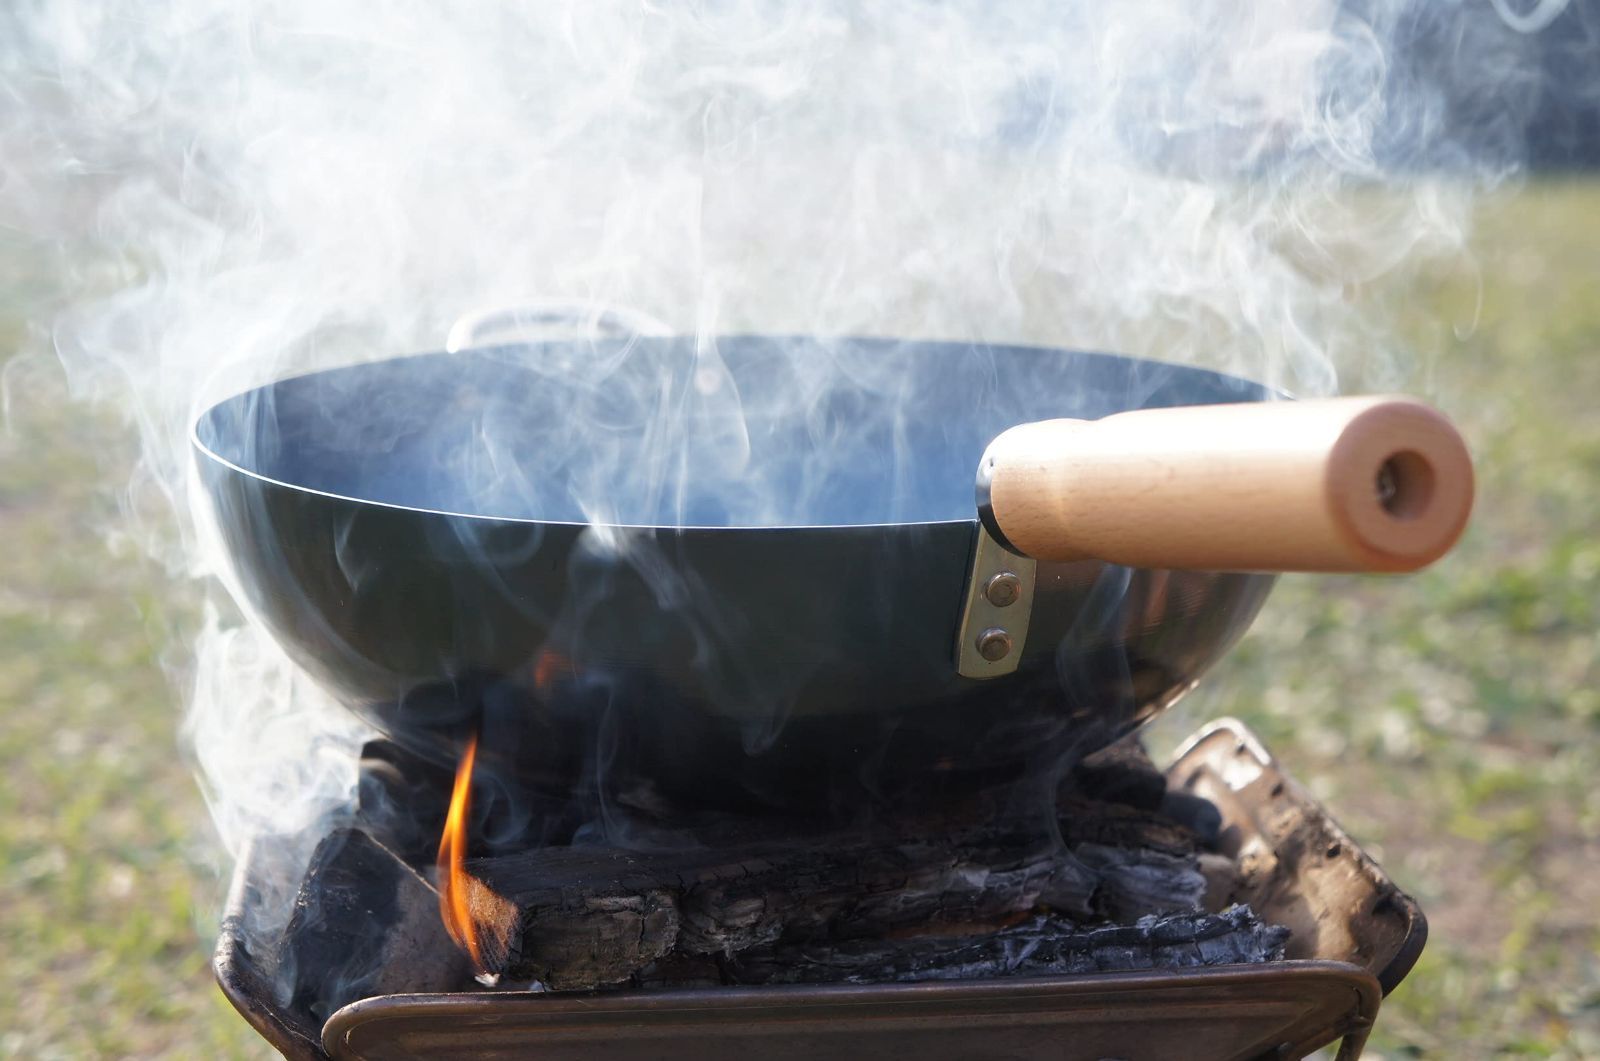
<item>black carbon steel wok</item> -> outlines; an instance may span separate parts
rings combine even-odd
[[[733,781],[746,794],[828,798],[843,777],[875,789],[894,779],[984,777],[1091,748],[1123,734],[1185,691],[1250,623],[1272,583],[1270,575],[1138,570],[1086,562],[1039,564],[1031,624],[1015,673],[982,681],[958,676],[952,656],[975,540],[973,471],[989,440],[1016,423],[1058,417],[1096,418],[1127,409],[1263,400],[1263,386],[1199,369],[1065,350],[870,339],[644,337],[519,345],[397,358],[290,378],[225,400],[200,416],[194,429],[199,471],[246,602],[298,663],[384,733],[445,758],[468,729],[483,725],[486,745],[513,757],[559,759],[570,772],[631,771],[688,790]]]

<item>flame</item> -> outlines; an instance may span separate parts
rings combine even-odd
[[[487,973],[478,936],[470,914],[464,865],[467,849],[467,826],[471,803],[471,782],[478,740],[475,733],[468,742],[456,772],[452,795],[437,857],[441,918],[450,937],[467,952],[480,976]]]
[[[532,675],[535,688],[542,693],[548,692],[553,683],[558,679],[571,677],[576,672],[572,660],[564,654],[546,646],[538,654],[533,664]]]

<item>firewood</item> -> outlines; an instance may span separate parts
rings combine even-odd
[[[1207,882],[1195,855],[1179,856],[1148,847],[1113,847],[1097,844],[1081,844],[1074,849],[1075,854],[1102,877],[1096,897],[1096,908],[1112,921],[1130,923],[1146,916],[1197,910],[1206,891]]]
[[[999,785],[927,808],[876,808],[858,826],[676,806],[661,797],[616,800],[607,806],[603,844],[585,843],[579,824],[593,814],[577,804],[534,807],[534,825],[515,840],[530,846],[469,861],[465,893],[486,964],[509,987],[535,981],[558,991],[613,985],[678,986],[945,977],[1151,967],[1186,960],[1191,951],[1159,951],[1158,936],[1244,961],[1265,961],[1260,922],[1194,920],[1236,889],[1214,856],[1201,868],[1219,819],[1209,802],[1172,791],[1135,739],[1091,756],[1059,784],[1053,815],[1034,790]],[[410,826],[382,831],[415,862],[430,860],[444,806],[438,799],[437,767],[384,747],[368,747],[361,812],[379,822],[395,813]],[[434,925],[436,893],[413,905]],[[327,983],[310,993],[331,998]],[[344,991],[375,993],[382,984]],[[449,975],[462,979],[459,961]]]
[[[1070,845],[1093,844],[1110,847],[1151,849],[1175,856],[1189,856],[1196,850],[1197,838],[1188,827],[1162,814],[1121,804],[1093,801],[1077,797],[1062,799],[1058,805],[1059,825],[1063,840]]]
[[[536,979],[555,989],[583,988],[624,981],[650,962],[673,955],[728,954],[771,943],[879,937],[938,924],[1003,924],[1041,908],[1088,919],[1099,878],[1052,838],[991,835],[960,838],[903,838],[891,843],[864,841],[860,835],[811,837],[746,847],[644,854],[603,848],[552,848],[467,863],[469,904],[489,968],[513,981]]]
[[[1282,958],[1288,930],[1261,922],[1248,907],[1238,906],[1219,914],[1191,913],[1146,916],[1133,924],[1084,929],[1057,917],[1043,916],[996,931],[960,937],[926,936],[762,947],[724,959],[720,965],[728,982],[745,985],[845,982],[862,983],[1018,976],[1059,975],[1135,970],[1191,968],[1200,966],[1268,961]]]

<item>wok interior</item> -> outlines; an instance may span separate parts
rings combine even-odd
[[[973,519],[973,473],[986,443],[1014,423],[1063,417],[1096,418],[1127,409],[1263,399],[1268,393],[1257,384],[1195,368],[1111,356],[1035,348],[869,339],[753,337],[674,337],[532,344],[395,358],[292,378],[227,399],[202,416],[195,431],[203,448],[250,473],[296,487],[388,505],[501,518],[646,526],[755,527],[937,522]]]

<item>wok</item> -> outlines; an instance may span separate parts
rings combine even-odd
[[[1337,431],[1295,451],[1293,419],[1264,423],[1228,443],[1239,405],[1282,397],[1253,382],[1197,368],[1058,349],[858,338],[633,336],[506,345],[392,358],[285,379],[221,401],[194,423],[196,462],[243,601],[298,663],[353,710],[388,735],[445,759],[471,728],[509,757],[560,758],[571,772],[618,771],[687,791],[718,785],[789,801],[833,798],[843,777],[876,790],[897,778],[950,780],[1061,762],[1125,734],[1185,692],[1249,625],[1274,581],[1270,572],[1160,569],[1156,567],[1407,567],[1422,561],[1343,554],[1316,536],[1331,523],[1307,461],[1327,463]],[[1231,404],[1169,437],[1144,413],[1102,421],[1077,449],[1057,444],[1085,421],[1127,411]],[[1453,540],[1466,513],[1459,489],[1451,501],[1432,537]],[[1078,499],[1064,505],[1056,488],[1072,478]],[[1448,494],[1427,472],[1427,501]],[[1111,450],[1146,447],[1120,464]]]

